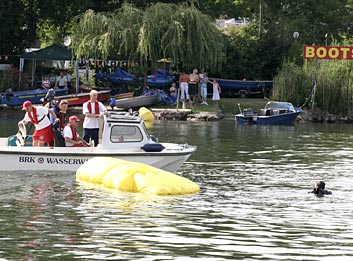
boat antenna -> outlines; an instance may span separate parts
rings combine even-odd
[[[238,107],[241,114],[242,113],[242,109],[241,108],[240,103],[238,103]]]
[[[312,80],[313,86],[311,90],[310,94],[306,99],[305,97],[305,101],[304,104],[300,106],[300,108],[304,107],[309,100],[310,100],[310,102],[313,110],[314,105],[314,101],[316,92],[317,84],[315,77],[313,75]]]

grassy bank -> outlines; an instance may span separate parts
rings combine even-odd
[[[251,98],[247,99],[233,98],[222,98],[219,104],[220,110],[227,114],[235,114],[239,113],[239,108],[238,104],[240,104],[241,109],[248,108],[252,108],[254,111],[264,107],[267,102],[267,100],[262,98]],[[194,108],[193,106],[193,111],[198,112],[202,111],[205,112],[209,112],[216,111],[213,104],[212,100],[208,100],[209,105],[195,104]],[[158,108],[167,108],[172,109],[176,108],[176,105],[170,106],[169,107],[165,105],[161,104],[158,105],[153,107]]]

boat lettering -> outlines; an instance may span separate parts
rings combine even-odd
[[[87,161],[89,159],[75,159],[59,158],[47,158],[47,163],[50,164],[62,164],[77,165],[81,165]]]
[[[19,162],[34,163],[35,163],[35,157],[21,156],[19,158]]]

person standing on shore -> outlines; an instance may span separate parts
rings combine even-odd
[[[35,147],[43,147],[46,143],[49,147],[54,140],[54,135],[51,123],[47,114],[50,113],[54,119],[54,121],[58,121],[58,119],[53,111],[46,108],[42,106],[36,106],[32,105],[31,101],[25,101],[23,104],[22,110],[26,111],[24,118],[18,124],[19,126],[23,124],[26,125],[29,121],[35,126],[35,130],[32,136],[33,141],[32,146]]]
[[[200,80],[199,79],[198,72],[196,68],[194,68],[192,73],[189,77],[189,94],[191,99],[194,104],[197,102],[198,85]]]
[[[207,74],[208,73],[204,72],[203,71],[202,78],[200,78],[201,86],[201,93],[202,103],[200,104],[208,105],[207,100],[207,84],[209,81],[207,75]]]
[[[84,103],[83,106],[83,113],[85,116],[83,124],[83,138],[88,144],[90,141],[90,139],[94,141],[95,146],[97,146],[99,141],[99,119],[103,117],[106,110],[105,106],[100,102],[97,100],[98,96],[98,92],[96,90],[92,90],[90,93],[90,100]]]
[[[184,70],[183,70],[179,78],[180,96],[180,100],[183,101],[188,100],[190,98],[189,95],[188,83],[189,81],[189,75],[186,74]]]
[[[200,103],[204,104],[204,101],[202,95],[202,87],[203,79],[205,76],[205,72],[204,68],[202,68],[200,69],[199,78],[198,90],[198,94],[197,98],[198,100],[202,100],[202,102]]]
[[[214,107],[217,109],[219,108],[219,104],[220,98],[221,89],[216,78],[215,80],[214,78],[213,83],[213,95],[212,99],[214,103]]]

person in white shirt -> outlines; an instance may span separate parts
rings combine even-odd
[[[66,87],[67,87],[67,80],[66,76],[65,76],[63,71],[61,71],[60,73],[60,77],[59,75],[56,80],[55,87],[58,87],[62,89]]]
[[[87,142],[78,135],[76,129],[80,121],[78,117],[76,116],[71,116],[70,118],[69,116],[68,124],[64,127],[63,132],[63,136],[65,140],[65,146],[68,147],[82,147],[86,146],[87,147],[91,145],[87,143]]]
[[[18,124],[19,126],[23,124],[26,125],[29,121],[35,126],[35,130],[32,136],[33,141],[32,145],[38,147],[42,147],[46,144],[49,146],[54,140],[55,136],[53,131],[51,121],[49,120],[48,113],[50,113],[54,119],[54,121],[58,121],[56,114],[51,110],[42,106],[36,106],[32,105],[31,101],[25,101],[23,104],[22,110],[26,111],[24,118]]]
[[[92,90],[90,93],[90,100],[84,103],[83,106],[83,113],[85,116],[83,124],[83,138],[88,144],[90,141],[90,139],[94,141],[95,146],[99,145],[98,144],[99,138],[99,119],[103,118],[106,111],[106,107],[100,102],[97,100],[98,96],[98,92],[96,90]]]

